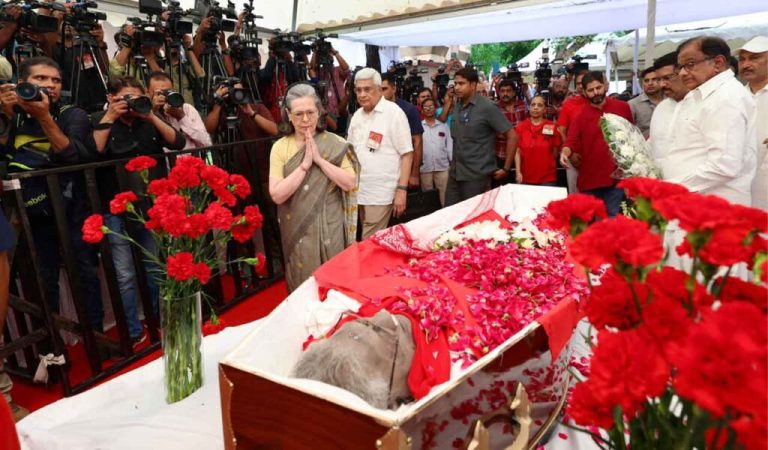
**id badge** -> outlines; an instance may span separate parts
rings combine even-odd
[[[378,150],[383,140],[383,135],[374,131],[370,131],[369,136],[367,142],[367,146],[371,152]]]
[[[91,69],[96,66],[95,65],[93,57],[90,53],[83,53],[82,58],[82,68],[85,70]]]
[[[542,131],[543,135],[548,136],[553,136],[555,131],[555,126],[551,124],[548,124],[543,126],[543,130]]]

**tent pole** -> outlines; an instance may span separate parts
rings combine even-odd
[[[654,51],[655,53],[655,35],[656,13],[656,0],[648,0],[646,35],[646,48],[644,60],[644,67],[647,68],[652,66],[655,58]]]
[[[635,31],[635,39],[633,51],[632,79],[632,83],[631,90],[634,95],[640,95],[639,74],[639,31],[637,28]]]
[[[291,30],[295,32],[297,29],[297,21],[298,1],[300,0],[295,0],[293,1],[292,20],[292,25]]]

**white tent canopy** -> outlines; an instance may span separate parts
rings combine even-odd
[[[508,2],[503,1],[464,3],[459,6],[472,8],[431,14],[415,11],[410,14],[400,14],[390,18],[383,16],[373,20],[363,18],[357,22],[334,29],[344,38],[384,46],[410,46],[445,45],[517,41],[533,39],[598,33],[641,28],[646,25],[647,0],[521,0]],[[765,11],[766,0],[740,0],[736,2],[726,2],[719,0],[658,0],[656,14],[658,25],[677,23]],[[372,10],[379,9],[379,2],[337,1],[340,6],[331,8],[334,12],[346,10],[346,3],[365,4]],[[305,30],[328,25],[317,21],[305,26]],[[403,0],[400,4],[422,3]],[[299,18],[305,17],[300,5]]]

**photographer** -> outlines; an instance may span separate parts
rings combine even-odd
[[[181,150],[185,144],[184,135],[170,126],[157,114],[152,112],[150,99],[146,96],[144,88],[135,78],[129,77],[111,78],[108,84],[108,110],[92,115],[93,131],[89,140],[90,147],[103,159],[117,159],[142,155],[163,155],[164,147],[174,150]],[[134,349],[147,338],[138,316],[136,298],[135,273],[130,243],[110,233],[108,237],[118,278],[118,285]],[[145,187],[136,174],[127,174],[121,164],[113,168],[109,167],[98,170],[96,175],[103,211],[109,211],[109,201],[121,191],[118,179],[124,176],[128,181],[128,189],[140,193]],[[104,214],[104,223],[110,230],[124,234],[128,232],[140,245],[153,254],[157,254],[157,247],[150,233],[142,226],[125,221],[118,215]],[[154,273],[156,269],[145,259],[146,276],[152,303],[157,307],[158,289]],[[164,160],[150,171],[150,179],[164,175]],[[147,208],[144,203],[139,201],[138,208]]]
[[[328,86],[325,88],[326,92],[325,99],[323,99],[327,112],[333,113],[334,118],[347,120],[348,115],[346,109],[347,102],[345,86],[346,81],[349,79],[350,73],[348,64],[338,51],[334,49],[330,43],[327,43],[327,49],[320,49],[321,44],[315,43],[309,65],[309,73],[311,81],[316,82],[328,81]],[[339,65],[330,67],[325,65],[321,65],[318,59],[319,54],[322,58],[331,57],[335,58]],[[321,54],[327,50],[329,55]]]
[[[408,121],[413,147],[413,157],[408,184],[409,188],[420,188],[420,175],[419,170],[422,163],[423,143],[423,139],[424,129],[422,125],[419,112],[414,105],[402,99],[396,97],[397,88],[396,81],[396,75],[391,72],[382,74],[381,90],[384,97],[388,101],[396,103],[404,112]]]
[[[269,57],[260,73],[260,84],[262,88],[262,100],[274,117],[280,117],[279,99],[287,90],[288,86],[300,81],[298,66],[293,60],[291,53],[287,49],[277,48],[277,39],[273,38],[269,40]],[[279,72],[279,77],[275,77],[276,72]]]
[[[164,119],[176,130],[182,133],[186,141],[184,149],[208,147],[212,145],[210,136],[201,117],[193,105],[183,101],[181,94],[173,91],[173,84],[171,78],[164,72],[152,72],[149,79],[148,91],[151,97],[153,111]],[[178,102],[182,103],[179,107]]]
[[[63,90],[73,92],[75,88],[73,78],[74,69],[79,67],[80,79],[77,89],[78,93],[77,105],[90,113],[102,110],[106,101],[106,93],[100,73],[105,75],[109,68],[105,65],[97,68],[96,64],[103,64],[109,60],[106,43],[104,39],[104,31],[101,24],[97,24],[89,32],[96,43],[99,55],[94,55],[90,52],[84,50],[81,59],[78,49],[74,47],[74,35],[75,31],[72,26],[62,22],[64,40],[54,48],[53,58],[62,67]]]
[[[124,24],[120,33],[116,34],[115,39],[120,47],[120,49],[115,56],[109,63],[109,75],[113,77],[127,77],[132,70],[135,74],[139,74],[139,69],[136,65],[134,58],[134,50],[135,46],[132,41],[136,34],[137,28],[131,23]],[[140,47],[141,51],[141,55],[145,60],[148,67],[151,72],[158,71],[162,71],[156,56],[157,47],[153,47],[142,44]]]
[[[0,86],[0,104],[6,117],[10,118],[10,127],[0,140],[11,159],[9,170],[24,171],[52,168],[78,162],[88,151],[80,140],[90,132],[86,112],[74,106],[60,106],[61,84],[61,72],[56,62],[47,57],[34,57],[20,63],[18,74],[20,85],[6,84]],[[69,236],[78,268],[84,299],[74,299],[85,303],[90,324],[95,331],[101,332],[103,327],[103,311],[96,250],[82,240],[81,225],[90,212],[87,206],[84,179],[69,171],[58,176],[63,199]],[[59,312],[59,273],[60,269],[59,236],[45,177],[34,177],[22,182],[22,193],[39,261],[39,267],[49,308],[53,312]],[[19,90],[26,99],[20,97]]]
[[[37,3],[35,12],[27,11],[23,10],[21,4],[9,4],[1,8],[4,16],[0,30],[0,49],[4,49],[16,39],[16,48],[13,50],[20,54],[20,43],[25,43],[30,44],[37,48],[39,52],[32,51],[30,57],[40,55],[51,56],[59,35],[55,29],[47,32],[36,30],[26,27],[20,28],[19,25],[24,14],[35,14],[41,16],[46,16],[53,17],[51,8],[44,4]]]
[[[525,86],[506,76],[497,83],[497,90],[499,97],[498,108],[504,115],[514,129],[528,117],[528,108],[525,101],[519,97]],[[505,133],[497,133],[496,138],[496,153],[497,167],[504,168],[506,159],[507,138]],[[509,173],[506,177],[500,180],[494,180],[494,185],[498,186],[513,181]]]

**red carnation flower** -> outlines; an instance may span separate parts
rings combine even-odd
[[[207,165],[200,170],[200,176],[205,183],[214,191],[222,189],[226,189],[229,181],[229,174],[224,170],[216,166]]]
[[[243,243],[247,242],[253,235],[254,230],[245,223],[240,224],[239,222],[243,222],[245,220],[243,215],[237,215],[233,220],[233,225],[231,228],[232,237],[238,242]]]
[[[93,214],[85,220],[81,230],[83,235],[82,239],[86,242],[93,244],[99,243],[104,237],[105,232],[110,230],[104,226],[103,216],[99,214]]]
[[[753,304],[759,308],[765,313],[768,313],[768,289],[764,286],[751,283],[742,280],[735,277],[728,277],[726,281],[722,278],[718,278],[714,283],[714,288],[715,292],[719,291],[718,298],[723,302],[745,302]]]
[[[194,277],[203,285],[207,284],[210,279],[211,275],[211,271],[210,267],[206,264],[201,262],[194,265],[193,271],[194,273]]]
[[[208,225],[208,220],[204,214],[193,214],[186,217],[183,222],[184,235],[190,238],[195,239],[206,234],[210,229]]]
[[[127,171],[134,172],[138,172],[142,171],[147,170],[157,165],[157,161],[153,158],[148,156],[139,156],[132,159],[126,163],[125,167]]]
[[[241,175],[237,174],[231,174],[228,182],[232,185],[234,194],[241,199],[245,199],[251,192],[251,188],[249,183],[246,178]]]
[[[712,195],[703,195],[690,193],[678,196],[664,198],[653,202],[653,207],[667,220],[677,219],[681,228],[689,232],[711,230],[723,225],[732,224],[740,219],[732,215],[732,205],[722,198]]]
[[[260,276],[265,276],[267,275],[266,266],[267,268],[265,255],[260,252],[256,254],[257,264],[255,265],[255,269],[256,273]]]
[[[687,337],[690,328],[693,324],[693,320],[680,302],[674,299],[655,293],[649,304],[643,307],[642,316],[642,325],[638,328],[639,332],[649,340],[654,342],[669,360],[668,352],[672,343],[678,343]]]
[[[759,411],[765,407],[765,396],[755,395],[768,387],[768,375],[766,371],[768,336],[765,332],[768,327],[768,317],[753,304],[736,301],[722,304],[716,311],[709,309],[703,311],[701,321],[693,327],[682,345],[673,350],[673,362],[677,371],[673,384],[677,393],[682,397],[693,401],[700,407],[718,417],[722,417],[727,409],[735,413]]]
[[[597,269],[604,264],[616,265],[620,262],[636,267],[644,267],[658,263],[663,255],[663,249],[661,237],[651,232],[647,223],[617,215],[617,218],[599,221],[575,238],[570,250],[573,258],[582,265],[592,269]]]
[[[596,388],[588,380],[578,383],[574,388],[568,405],[567,414],[578,424],[584,426],[596,426],[605,429],[609,429],[613,427],[614,423],[613,409],[618,402],[618,399],[610,398],[606,398],[605,392],[598,392]]]
[[[244,212],[245,217],[248,224],[254,228],[254,230],[261,228],[263,221],[263,217],[258,207],[249,205],[245,207]]]
[[[551,227],[557,229],[570,232],[573,237],[585,224],[589,224],[594,220],[608,217],[607,216],[604,203],[600,200],[592,196],[584,194],[573,194],[562,200],[554,201],[547,206],[547,210],[550,216],[548,222]]]
[[[167,262],[167,272],[170,277],[181,282],[186,281],[196,276],[197,272],[197,269],[194,263],[192,254],[188,252],[181,252],[168,257]]]
[[[632,283],[638,299],[634,298],[630,284],[613,270],[609,270],[601,279],[600,284],[594,287],[584,307],[584,311],[591,324],[600,329],[607,327],[622,329],[628,329],[636,327],[640,322],[641,315],[639,307],[643,307],[646,303],[648,289],[645,285],[638,283]]]
[[[668,266],[664,266],[661,270],[649,273],[646,283],[652,289],[654,297],[663,296],[673,299],[688,309],[692,313],[703,307],[712,305],[714,299],[707,291],[706,287],[697,281],[693,282],[693,305],[690,304],[690,295],[689,291],[690,279],[690,274]]]
[[[161,178],[150,181],[147,190],[152,196],[158,197],[164,194],[173,194],[177,193],[179,186],[172,181],[166,178]]]
[[[203,168],[206,167],[205,162],[199,158],[195,157],[184,157],[182,158],[178,158],[175,165],[169,174],[168,178],[180,188],[190,188],[198,186],[201,182],[200,173]]]
[[[155,204],[148,210],[148,215],[152,224],[152,229],[165,231],[174,237],[180,237],[186,233],[186,212],[189,206],[189,200],[181,195],[175,194],[165,194],[160,196],[155,200]]]
[[[232,212],[227,208],[217,202],[213,202],[207,207],[204,213],[204,215],[211,229],[225,230],[223,231],[229,230],[232,224],[233,218]]]
[[[136,194],[130,191],[119,193],[110,201],[109,206],[111,214],[116,215],[126,212],[128,205],[136,201],[137,197]]]
[[[618,187],[625,190],[627,196],[633,198],[642,197],[651,201],[659,200],[669,197],[689,193],[688,189],[681,185],[656,179],[637,177],[633,177],[621,181],[617,186]]]
[[[218,316],[213,312],[211,318],[203,324],[202,331],[204,336],[215,334],[227,327],[227,326],[223,319]]]

